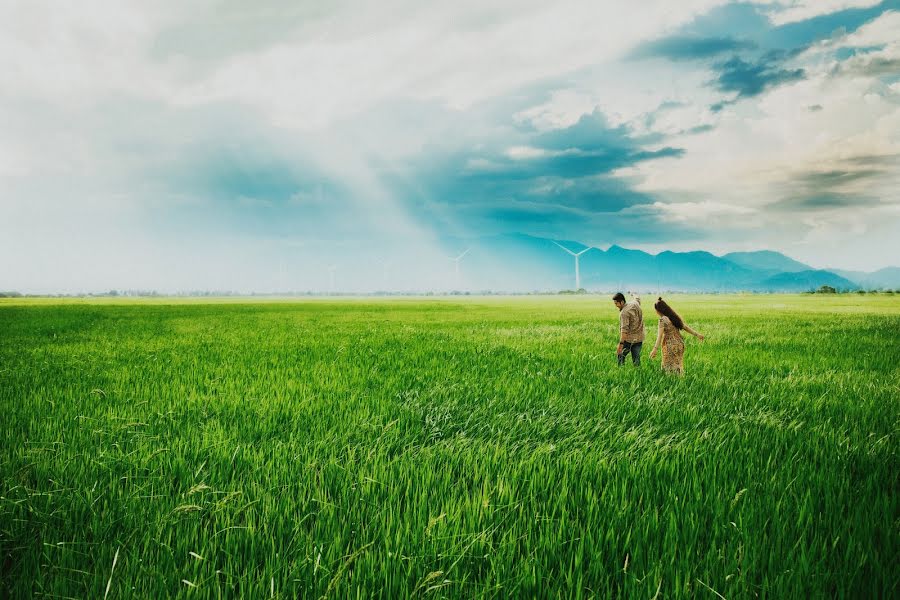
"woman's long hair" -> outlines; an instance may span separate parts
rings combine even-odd
[[[680,330],[684,328],[684,323],[680,316],[660,297],[654,305],[654,308],[660,313],[668,318],[676,328]]]

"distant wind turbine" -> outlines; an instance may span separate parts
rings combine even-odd
[[[464,252],[454,258],[450,258],[455,262],[455,277],[457,288],[460,284],[460,261],[465,255],[469,253],[470,249],[471,248],[467,248]]]
[[[592,249],[592,247],[588,247],[581,251],[576,253],[563,246],[555,241],[552,242],[555,244],[566,252],[574,257],[575,261],[575,291],[581,289],[580,276],[579,259],[581,255]]]

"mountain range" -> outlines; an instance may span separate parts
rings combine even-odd
[[[460,265],[464,286],[470,289],[521,290],[575,289],[575,258],[564,251],[562,246],[572,252],[585,252],[579,256],[580,287],[591,290],[680,291],[712,291],[799,292],[817,289],[827,285],[839,290],[874,289],[900,289],[900,268],[893,267],[870,273],[816,269],[775,251],[738,252],[717,256],[706,251],[649,253],[614,245],[604,250],[569,240],[555,240],[522,234],[505,234],[466,240],[445,240],[450,248],[470,249]]]

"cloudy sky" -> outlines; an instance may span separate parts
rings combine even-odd
[[[815,266],[871,270],[900,262],[900,6],[900,0],[810,0],[733,3],[718,0],[434,2],[387,0],[381,2],[101,1],[5,0],[0,12],[0,288],[41,292],[121,288],[266,290],[329,272],[327,268],[364,249],[370,259],[399,246],[420,257],[445,255],[457,239],[513,232],[654,251],[775,249]]]

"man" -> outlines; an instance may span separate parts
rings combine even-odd
[[[620,323],[619,342],[617,348],[617,358],[619,366],[623,366],[627,355],[631,354],[633,363],[636,367],[640,365],[640,353],[645,334],[639,296],[634,296],[631,302],[626,303],[625,295],[619,292],[614,295],[613,300],[620,313]]]

